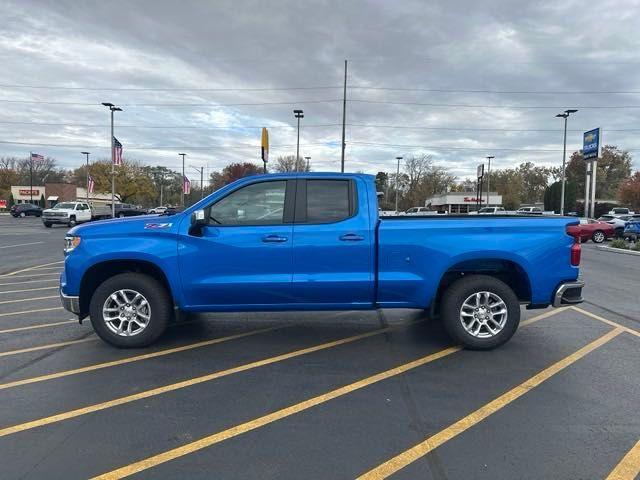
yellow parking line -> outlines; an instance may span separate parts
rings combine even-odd
[[[606,478],[606,480],[634,480],[640,473],[640,439],[635,445],[622,459],[618,464]]]
[[[97,340],[95,337],[91,338],[76,340],[44,345],[15,350],[4,352],[0,352],[0,357],[10,356],[24,353],[65,346],[88,342]]]
[[[244,423],[165,452],[156,455],[93,478],[95,479],[116,479],[123,478],[172,460],[189,454],[285,418],[381,381],[388,379],[460,351],[461,347],[450,347],[391,369],[379,373],[339,388]],[[532,318],[523,322],[522,325],[528,325],[561,312],[561,310],[554,310]]]
[[[0,390],[3,390],[29,384],[55,379],[102,369],[126,364],[176,353],[221,343],[246,337],[276,330],[285,327],[269,327],[224,337],[217,338],[186,345],[144,354],[128,357],[121,359],[87,366],[26,379],[0,384]]]
[[[58,283],[58,279],[41,279],[39,280],[31,280],[15,282],[7,283],[0,283],[0,286],[8,286],[33,283],[38,283],[51,282]]]
[[[582,314],[590,317],[611,326],[618,327],[622,329],[626,332],[636,336],[640,337],[640,332],[600,316],[592,313],[586,310],[574,306],[573,309],[578,312]]]
[[[8,273],[0,275],[0,277],[4,277],[16,275],[18,273],[24,272],[36,269],[42,267],[64,263],[64,260],[60,260],[62,261],[51,262],[44,264],[28,267]]]
[[[33,313],[49,311],[57,310],[61,310],[64,308],[62,307],[49,307],[47,308],[33,309],[31,310],[14,312],[10,312],[0,313],[0,317],[7,316],[19,315]]]
[[[350,343],[399,328],[406,325],[399,325],[384,328],[353,336],[313,346],[238,366],[156,388],[104,402],[24,423],[0,429],[0,437],[58,422],[143,399],[163,394],[235,374],[315,352]],[[12,385],[21,381],[0,385],[0,389],[8,387],[4,385]],[[458,347],[452,350],[458,351]]]
[[[0,290],[0,294],[17,293],[45,290],[57,289],[60,287],[56,286],[51,286],[53,287],[42,287],[26,289],[19,290],[1,291]]]
[[[51,272],[49,273],[39,273],[23,275],[17,275],[8,277],[4,276],[0,276],[0,279],[4,280],[16,278],[31,278],[36,277],[55,276],[59,276],[59,272]]]
[[[59,298],[58,294],[53,296],[35,297],[32,298],[20,299],[1,301],[0,300],[0,304],[18,303],[31,301],[42,300],[48,299]]]
[[[623,328],[616,328],[575,352],[543,370],[529,379],[437,433],[398,455],[360,476],[357,480],[369,480],[386,478],[402,469],[485,419],[500,410],[564,369],[571,365],[599,347],[605,344],[623,332]]]
[[[71,319],[69,320],[49,323],[43,324],[38,324],[29,326],[12,328],[8,329],[0,330],[0,334],[7,333],[11,333],[21,331],[50,327],[68,324],[74,323],[78,323],[78,319]]]

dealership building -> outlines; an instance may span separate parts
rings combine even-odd
[[[478,205],[481,207],[486,206],[502,206],[502,196],[495,192],[489,192],[489,202],[487,205],[487,195],[484,193],[479,203],[475,193],[465,192],[450,192],[429,197],[425,201],[425,206],[429,207],[440,212],[455,213],[466,213],[476,210]]]
[[[86,189],[82,187],[77,187],[73,184],[61,183],[45,183],[45,186],[11,186],[11,193],[16,204],[25,203],[39,203],[42,198],[45,200],[46,208],[50,208],[57,203],[65,201],[87,200]],[[111,193],[94,193],[89,193],[89,203],[97,205],[111,204]]]

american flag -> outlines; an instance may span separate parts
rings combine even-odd
[[[88,178],[88,193],[90,193],[90,194],[94,192],[95,183],[93,178],[90,175]]]
[[[113,137],[114,143],[114,147],[115,153],[113,161],[114,165],[121,165],[122,163],[122,152],[123,148],[121,143],[119,142],[115,136]]]
[[[189,179],[185,176],[183,178],[183,193],[186,195],[190,194],[191,187],[191,183]]]
[[[31,161],[44,161],[44,156],[39,154],[33,153],[31,153]]]

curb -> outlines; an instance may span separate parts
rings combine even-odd
[[[635,251],[627,250],[605,246],[597,246],[598,251],[599,250],[606,251],[614,253],[631,255],[636,256],[640,256],[640,251]]]

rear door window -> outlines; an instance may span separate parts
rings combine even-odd
[[[306,223],[328,223],[337,222],[348,218],[353,215],[355,206],[354,204],[352,191],[353,185],[351,181],[347,180],[328,180],[318,179],[318,180],[306,180],[306,207],[304,210],[304,221],[301,217],[300,220]]]

